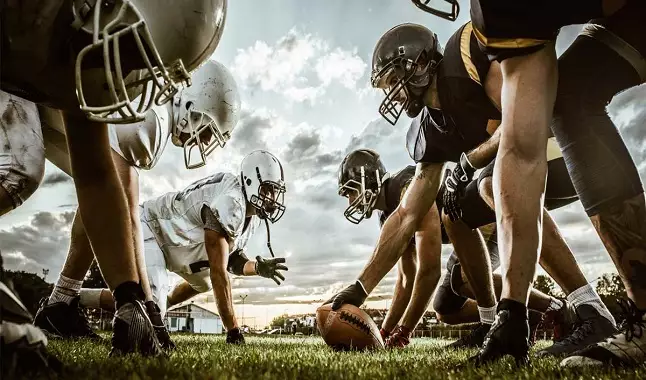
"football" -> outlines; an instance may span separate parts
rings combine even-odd
[[[368,314],[356,306],[348,304],[345,304],[339,309],[333,312],[331,304],[326,304],[318,308],[316,314],[317,325],[320,333],[327,345],[338,351],[384,349],[384,343],[382,339],[377,326]]]

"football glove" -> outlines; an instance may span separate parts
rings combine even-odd
[[[363,286],[361,282],[358,279],[356,282],[338,293],[324,304],[332,303],[332,310],[337,310],[344,304],[351,304],[359,308],[365,301],[368,295]]]
[[[256,258],[255,270],[258,275],[267,278],[271,279],[277,283],[277,285],[281,285],[279,280],[285,281],[285,277],[278,271],[281,270],[288,271],[288,268],[282,263],[285,263],[285,258],[280,258],[265,259],[258,255]]]
[[[460,157],[459,162],[450,174],[446,176],[445,181],[446,190],[449,192],[458,192],[463,191],[466,186],[473,178],[474,174],[476,170],[471,164],[468,159],[465,153],[462,153]]]

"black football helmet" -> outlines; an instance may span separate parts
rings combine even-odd
[[[380,193],[383,181],[387,178],[387,173],[384,165],[380,158],[378,153],[369,149],[358,149],[348,154],[341,163],[338,174],[339,195],[346,197],[354,195],[354,199],[344,212],[344,216],[351,222],[355,224],[359,223],[365,218],[370,218],[375,205]]]
[[[460,8],[457,0],[416,0],[412,0],[413,4],[424,11],[445,19],[451,21],[455,21],[459,15]],[[445,11],[446,4],[441,10],[439,7],[433,7],[428,4],[432,1],[435,3],[448,3],[450,6],[450,10],[446,9]]]
[[[379,112],[390,124],[395,125],[404,109],[410,118],[417,116],[424,106],[424,97],[431,84],[435,73],[443,56],[441,47],[435,33],[422,25],[406,23],[395,26],[384,34],[377,43],[373,53],[371,83],[374,88],[381,88],[386,95],[379,107]]]

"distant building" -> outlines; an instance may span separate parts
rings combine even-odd
[[[166,313],[166,320],[169,331],[174,332],[207,333],[205,334],[221,334],[223,330],[222,320],[218,314],[204,305],[198,305],[193,303],[173,305]]]

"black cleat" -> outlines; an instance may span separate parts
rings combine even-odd
[[[42,299],[39,309],[34,320],[34,324],[45,332],[50,337],[68,339],[87,338],[99,341],[103,339],[91,329],[90,325],[79,304],[80,297],[75,297],[69,305],[64,302],[60,302],[49,304],[47,298]]]
[[[567,336],[559,342],[555,342],[553,345],[538,352],[538,356],[549,356],[562,357],[583,349],[592,344],[603,341],[610,336],[617,333],[617,330],[611,321],[601,315],[593,306],[587,305],[581,305],[576,310],[580,322],[576,327],[571,334]]]
[[[478,348],[482,347],[486,334],[488,333],[492,325],[491,324],[479,323],[477,327],[468,334],[464,336],[452,343],[447,346],[447,348],[455,349]]]
[[[177,347],[171,339],[167,329],[162,319],[159,307],[154,301],[146,301],[145,304],[146,310],[157,336],[161,346],[164,350],[171,351]]]
[[[502,358],[507,355],[511,355],[515,360],[517,365],[527,364],[529,361],[528,353],[530,348],[529,341],[530,332],[526,306],[515,301],[503,299],[498,306],[498,312],[494,323],[485,338],[483,347],[477,355],[470,360],[477,366],[487,364]]]
[[[116,311],[113,324],[112,349],[109,356],[122,355],[133,353],[138,353],[144,356],[157,356],[164,355],[155,331],[142,303],[139,301],[132,301],[124,304]]]

